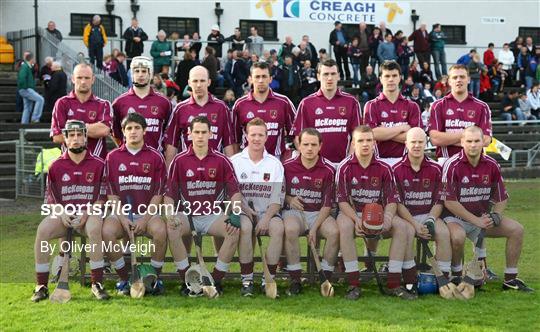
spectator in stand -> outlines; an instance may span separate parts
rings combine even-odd
[[[292,55],[287,55],[284,60],[284,63],[282,67],[282,71],[281,80],[280,84],[282,93],[288,97],[296,106],[299,102],[299,94],[301,86],[301,72],[299,67],[295,64],[294,64]]]
[[[507,73],[503,68],[502,70],[503,64],[499,62],[498,62],[496,66],[492,66],[489,70],[488,75],[490,77],[492,88],[493,94],[496,95],[500,92],[501,92],[504,85],[504,81],[505,81],[508,74]]]
[[[42,83],[44,86],[45,92],[47,92],[48,87],[52,72],[52,66],[54,59],[51,57],[47,57],[44,59],[45,63],[44,66],[40,68],[39,74],[39,78]]]
[[[151,56],[153,57],[154,73],[168,73],[171,62],[172,54],[172,46],[170,42],[166,40],[166,34],[164,30],[160,30],[157,35],[157,39],[152,44],[150,52]]]
[[[437,83],[435,83],[434,89],[436,90],[440,90],[442,95],[443,96],[447,94],[450,90],[450,88],[448,84],[448,77],[447,75],[443,75]]]
[[[412,87],[410,95],[407,98],[407,99],[416,103],[421,111],[424,107],[424,100],[422,95],[421,94],[421,89],[423,89],[421,84],[416,84]]]
[[[161,79],[162,79],[164,84],[167,89],[167,97],[169,94],[169,89],[173,89],[176,96],[180,95],[183,92],[181,92],[179,87],[174,81],[170,79],[168,74],[166,73],[161,73]]]
[[[292,55],[293,53],[293,49],[295,45],[292,40],[292,36],[285,36],[285,41],[281,46],[278,56],[280,59],[282,64],[284,62],[284,58],[288,55]]]
[[[519,94],[518,105],[519,107],[523,113],[527,121],[528,120],[535,120],[537,119],[535,115],[531,114],[532,109],[532,105],[528,100],[527,94],[521,93]]]
[[[352,40],[351,44],[349,47],[348,53],[352,67],[353,71],[353,88],[358,87],[360,82],[359,76],[359,72],[361,61],[362,52],[361,51],[359,47],[359,40],[356,36]]]
[[[421,23],[420,28],[415,31],[409,36],[408,40],[414,42],[413,47],[415,53],[417,57],[419,63],[427,62],[431,64],[430,57],[430,52],[429,35],[426,28],[426,23]]]
[[[300,98],[303,98],[317,91],[317,79],[316,70],[311,67],[311,60],[306,60],[303,65],[301,73],[301,78],[302,80],[301,85]]]
[[[522,87],[524,86],[526,90],[531,89],[532,85],[536,72],[537,63],[537,59],[536,54],[534,55],[529,54],[526,46],[522,46],[521,51],[517,58],[517,66]]]
[[[358,47],[361,53],[360,60],[360,72],[362,77],[366,71],[366,68],[369,63],[370,52],[369,39],[369,33],[367,29],[367,25],[364,21],[359,24],[359,29],[358,33],[354,37],[358,38]]]
[[[533,40],[532,37],[528,36],[529,37],[526,37],[525,45],[523,46],[527,47],[528,53],[532,56],[536,55],[536,51],[537,47],[533,44]]]
[[[311,55],[311,60],[310,58],[312,68],[317,68],[318,63],[317,50],[314,45],[310,42],[309,37],[308,35],[303,35],[302,40],[302,41],[306,43],[307,47],[308,48]]]
[[[174,52],[173,55],[174,57],[178,56],[178,54],[185,50],[182,49],[184,41],[182,40],[180,40],[180,36],[178,32],[172,32],[167,39],[171,44]]]
[[[232,82],[233,86],[232,88],[235,93],[235,97],[238,98],[243,95],[243,86],[246,82],[249,75],[249,70],[247,67],[245,62],[242,57],[242,52],[238,51],[233,52],[233,56],[231,74]]]
[[[278,92],[282,91],[281,90],[280,84],[281,78],[281,69],[278,64],[277,57],[277,52],[275,52],[276,60],[270,61],[269,64],[269,70],[271,77],[270,87],[273,91]]]
[[[531,106],[531,114],[535,116],[537,119],[540,118],[540,84],[539,82],[535,82],[531,88],[531,89],[527,91],[527,98]]]
[[[224,39],[224,41],[227,41],[231,43],[231,47],[230,48],[236,51],[243,51],[244,47],[246,43],[246,39],[241,35],[241,31],[239,27],[234,28],[234,34]]]
[[[200,59],[200,52],[202,48],[202,44],[200,41],[200,36],[198,32],[194,32],[192,36],[191,51],[193,54],[194,55],[193,58],[197,64],[200,64],[199,57]]]
[[[385,36],[384,42],[379,44],[377,51],[377,55],[380,62],[381,63],[388,60],[395,60],[397,59],[396,50],[394,43],[392,42],[393,36],[389,33],[388,32]]]
[[[251,35],[247,38],[246,42],[247,44],[247,48],[246,48],[249,52],[251,54],[256,54],[259,56],[261,56],[263,52],[264,46],[264,38],[258,34],[258,29],[255,25],[250,28],[250,33]]]
[[[349,37],[346,32],[342,29],[342,25],[340,21],[337,21],[334,23],[335,29],[330,33],[329,42],[333,47],[335,57],[341,80],[345,79],[350,80],[350,72],[348,62],[348,58],[347,54],[349,41]]]
[[[33,71],[35,60],[32,52],[25,53],[24,61],[21,65],[18,73],[17,84],[17,88],[20,95],[23,99],[24,108],[21,123],[25,124],[30,122],[34,123],[38,123],[41,117],[44,105],[44,99],[35,89],[35,79]]]
[[[465,66],[468,66],[470,62],[471,62],[473,58],[477,53],[476,49],[471,49],[469,52],[469,53],[463,55],[457,60],[457,64],[461,64]]]
[[[418,62],[416,59],[413,59],[413,61],[409,67],[408,72],[407,78],[411,78],[414,83],[421,83],[421,76],[419,67]]]
[[[440,98],[444,97],[444,95],[442,91],[443,90],[438,89],[435,89],[434,92],[433,97],[434,95],[435,100],[442,99]]]
[[[525,116],[521,110],[518,105],[518,90],[510,90],[507,95],[503,98],[502,103],[502,109],[501,118],[505,121],[509,121],[513,120],[522,121],[526,119]]]
[[[420,73],[421,81],[422,84],[430,83],[431,84],[434,82],[433,75],[431,71],[429,63],[425,62],[424,62],[422,66],[422,69]]]
[[[47,27],[46,31],[59,41],[62,41],[63,39],[62,33],[58,30],[56,29],[56,25],[54,21],[49,21],[47,25]]]
[[[183,40],[178,42],[177,45],[177,49],[178,47],[178,43],[180,43],[180,45],[179,47],[181,52],[190,52],[190,50],[192,46],[191,38],[189,34],[185,34],[184,33]]]
[[[413,80],[411,76],[409,76],[404,82],[403,86],[402,87],[402,95],[406,97],[411,96],[412,92],[412,90],[416,84],[422,84],[420,83],[415,83]]]
[[[396,49],[398,48],[398,47],[401,43],[404,38],[402,30],[398,30],[394,36],[392,42],[393,42]]]
[[[488,68],[489,70],[495,63],[494,64],[495,56],[493,51],[494,49],[494,43],[489,43],[488,45],[488,49],[484,52],[483,57],[483,62]]]
[[[86,25],[83,32],[83,41],[85,45],[88,49],[88,52],[91,64],[96,65],[100,69],[102,69],[103,57],[103,49],[107,42],[107,37],[106,32],[104,27],[101,23],[101,17],[98,15],[94,15],[91,22]]]
[[[155,73],[153,77],[153,86],[155,90],[165,96],[167,96],[167,88],[160,74],[159,73]]]
[[[424,101],[424,102],[433,103],[436,99],[434,95],[432,93],[432,84],[428,82],[424,84],[423,89],[420,93],[421,96],[422,94]]]
[[[388,28],[386,27],[386,23],[383,21],[381,21],[378,26],[381,31],[381,35],[384,36],[388,33],[392,34],[392,31]]]
[[[366,71],[364,75],[362,75],[362,79],[360,80],[361,98],[362,103],[364,104],[368,101],[376,97],[376,87],[379,82],[377,75],[374,74],[374,70],[372,66],[368,65],[366,68]]]
[[[45,106],[44,108],[45,112],[52,112],[54,106],[57,100],[67,94],[67,75],[63,70],[60,63],[56,61],[52,63],[52,71],[51,78],[49,82],[49,86],[45,93]]]
[[[117,65],[116,62],[113,62],[113,56],[110,54],[106,54],[103,59],[103,71],[110,77],[115,73],[117,69],[116,66]]]
[[[374,71],[376,66],[379,62],[379,59],[377,55],[378,48],[380,43],[382,43],[383,39],[380,29],[377,27],[375,27],[372,32],[369,39],[370,57],[371,57],[370,62],[371,68],[372,66]]]
[[[521,50],[521,46],[523,46],[524,42],[524,41],[523,37],[519,36],[517,36],[514,41],[510,43],[510,49],[512,52],[514,56],[516,59]]]
[[[185,52],[182,60],[181,60],[176,68],[175,79],[176,84],[177,84],[182,92],[183,92],[188,84],[189,71],[196,66],[193,56],[191,52]],[[181,99],[183,100],[181,95]]]
[[[431,48],[431,53],[434,61],[435,73],[437,80],[441,78],[441,76],[447,74],[446,64],[445,41],[446,37],[445,33],[441,29],[441,24],[437,23],[433,25],[433,28],[429,35]]]
[[[403,76],[405,80],[408,76],[410,61],[411,58],[414,57],[414,53],[410,46],[408,44],[408,40],[407,38],[403,38],[401,42],[402,43],[398,45],[397,50],[397,54],[398,58],[397,61],[400,65],[401,67],[401,71],[403,75]]]
[[[116,70],[110,74],[111,77],[123,86],[126,87],[128,86],[128,77],[126,68],[124,64],[125,60],[126,60],[126,56],[123,52],[119,52],[116,57],[112,59],[112,62],[115,63]]]
[[[230,89],[227,89],[224,95],[223,100],[227,105],[229,109],[232,109],[236,100],[234,93],[234,91]]]
[[[205,55],[201,64],[204,67],[208,70],[208,77],[210,81],[210,87],[209,85],[208,90],[211,94],[215,94],[215,90],[218,85],[218,61],[214,55],[214,48],[207,46],[205,49]],[[222,84],[224,82],[221,82],[221,86]]]
[[[226,86],[232,89],[234,85],[232,80],[232,76],[233,54],[233,53],[237,51],[230,49],[227,52],[227,56],[225,64],[223,65],[223,69],[221,72]]]
[[[480,76],[480,90],[479,99],[480,99],[485,102],[492,101],[493,99],[493,91],[490,78],[488,74],[488,70],[487,67],[483,66]]]
[[[310,66],[311,64],[312,55],[307,43],[305,41],[301,41],[298,47],[300,51],[297,59],[296,59],[298,62],[300,67],[304,67],[305,60],[306,61],[310,61]]]
[[[510,45],[507,43],[505,43],[502,50],[500,50],[497,57],[499,62],[502,63],[502,69],[505,70],[508,75],[508,76],[507,80],[509,77],[510,79],[514,76],[513,73],[513,68],[512,66],[514,65],[515,59],[514,53],[510,50]],[[506,84],[511,85],[511,81]]]
[[[122,37],[126,40],[125,51],[128,58],[127,65],[126,63],[127,68],[130,68],[131,60],[134,57],[142,55],[144,48],[144,41],[148,40],[148,36],[139,25],[137,18],[133,17],[131,21],[131,26],[126,29]]]
[[[321,63],[328,59],[329,57],[327,52],[325,48],[320,48],[318,52],[318,62]]]
[[[271,62],[271,55],[270,50],[265,49],[263,52],[262,56],[260,57],[260,61],[263,62],[267,62],[267,63]]]
[[[220,32],[220,28],[218,25],[214,25],[211,27],[211,31],[207,38],[208,44],[209,47],[213,48],[215,52],[214,53],[215,57],[220,58],[222,57],[222,45],[225,39],[225,38]]]
[[[470,76],[469,92],[473,94],[474,97],[478,98],[480,91],[480,75],[483,69],[483,65],[480,60],[480,56],[475,53],[472,59],[468,65],[469,76]]]

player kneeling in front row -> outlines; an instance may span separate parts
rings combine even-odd
[[[138,113],[130,113],[122,120],[121,127],[126,143],[108,154],[106,161],[106,171],[108,183],[107,192],[109,200],[122,206],[131,204],[132,220],[115,209],[113,213],[106,218],[103,227],[103,237],[108,256],[120,279],[116,286],[117,291],[124,295],[130,295],[130,286],[128,280],[128,268],[125,263],[121,246],[115,245],[117,240],[129,234],[131,228],[135,236],[142,235],[152,239],[153,244],[152,248],[151,265],[155,271],[155,278],[147,288],[150,293],[157,295],[164,293],[164,286],[159,277],[165,258],[167,236],[165,223],[161,219],[157,208],[161,203],[165,189],[166,178],[166,171],[165,160],[157,150],[145,144],[144,140],[147,126],[145,118]]]
[[[239,237],[239,225],[234,225],[229,222],[229,217],[221,210],[221,203],[228,200],[227,204],[236,214],[241,201],[241,197],[232,164],[226,156],[209,147],[209,142],[211,135],[209,118],[202,116],[196,116],[190,124],[190,132],[192,144],[187,150],[177,155],[172,161],[168,173],[167,188],[164,200],[166,206],[182,206],[184,210],[172,215],[167,208],[167,231],[170,249],[181,280],[181,295],[199,296],[203,294],[195,294],[188,289],[185,283],[185,275],[189,265],[187,252],[181,238],[191,234],[190,225],[187,215],[191,214],[194,228],[197,233],[205,234],[224,239],[219,251],[217,261],[212,274],[217,292],[222,293],[221,281],[229,269],[229,265],[237,248]]]
[[[95,215],[90,215],[86,209],[82,209],[87,203],[94,204],[101,204],[103,200],[102,193],[104,161],[86,150],[87,138],[87,132],[85,123],[81,121],[69,120],[62,131],[67,150],[60,158],[53,162],[49,169],[47,181],[47,204],[58,204],[64,207],[68,204],[81,207],[82,215],[69,215],[65,212],[57,216],[51,215],[45,218],[38,227],[35,243],[35,262],[37,281],[37,285],[31,300],[37,302],[48,297],[47,285],[49,277],[49,265],[48,260],[52,252],[48,241],[66,237],[67,233],[73,229],[83,235],[87,236],[92,249],[88,253],[90,260],[92,288],[92,292],[99,301],[110,298],[102,286],[104,263],[102,249],[102,227],[101,216]],[[65,250],[67,244],[63,244]]]
[[[301,273],[299,237],[309,231],[308,240],[312,246],[317,242],[317,237],[324,237],[326,241],[321,267],[327,280],[331,278],[337,258],[339,246],[339,232],[335,219],[330,216],[334,193],[334,182],[335,172],[331,163],[319,155],[322,145],[322,137],[316,129],[309,128],[302,130],[298,137],[300,155],[284,162],[286,190],[286,208],[283,212],[285,228],[285,247],[288,263],[287,268],[291,279],[289,293],[295,295],[301,292]]]
[[[442,171],[438,163],[424,155],[424,151],[426,143],[426,134],[421,128],[416,127],[409,130],[406,135],[407,154],[393,166],[393,172],[401,203],[398,204],[398,213],[401,218],[409,222],[416,229],[416,236],[423,240],[434,240],[436,244],[436,258],[440,269],[448,279],[450,268],[451,248],[448,228],[440,218],[443,208],[440,198]],[[436,235],[432,238],[429,227]]]
[[[340,211],[337,220],[340,237],[340,246],[349,283],[346,298],[356,300],[360,297],[358,259],[355,240],[355,235],[364,237],[361,212],[367,203],[378,203],[384,206],[384,222],[382,232],[383,237],[392,237],[390,248],[387,286],[391,295],[406,299],[416,299],[416,294],[401,286],[401,275],[403,270],[404,283],[409,284],[416,282],[416,267],[413,255],[414,228],[408,223],[395,215],[399,199],[391,172],[390,166],[374,157],[373,153],[375,144],[373,132],[369,126],[359,126],[353,132],[354,153],[343,160],[338,166],[336,179],[337,191],[337,199]]]
[[[503,237],[507,238],[506,247],[506,266],[503,286],[504,290],[512,289],[527,292],[534,291],[517,277],[518,273],[517,267],[523,240],[523,226],[516,221],[503,215],[508,199],[508,195],[505,189],[499,166],[493,158],[483,154],[483,130],[475,125],[465,129],[462,134],[461,143],[463,150],[447,160],[443,167],[443,179],[445,207],[449,210],[452,215],[444,218],[450,232],[452,248],[452,274],[460,278],[462,274],[461,260],[463,256],[465,237],[475,241],[482,231],[486,237]],[[494,203],[493,208],[489,209],[490,203]]]

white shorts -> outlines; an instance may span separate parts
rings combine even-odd
[[[422,225],[423,225],[425,220],[429,215],[430,214],[423,214],[419,215],[413,216],[413,218],[415,221],[416,222]]]
[[[362,217],[362,213],[360,212],[355,212],[357,216],[361,219]],[[341,215],[342,215],[348,218],[348,216],[344,214],[344,213],[340,211],[338,214],[338,218],[340,214]]]
[[[215,215],[211,214],[212,215],[197,216],[193,216],[193,221],[194,227],[196,232],[201,234],[203,235],[207,234],[213,223],[223,216],[224,215],[220,214]],[[188,227],[189,225],[189,221],[186,215],[182,214],[181,213],[181,217],[185,219],[183,220],[188,223]]]
[[[315,223],[320,212],[318,211],[304,211],[305,219],[308,225],[308,231],[312,228]],[[298,218],[303,225],[302,215],[301,217],[301,211],[295,210],[296,209],[293,209],[289,210],[283,210],[283,219],[294,217]]]
[[[399,158],[379,158],[379,159],[387,164],[392,167],[393,166],[403,158],[401,157],[397,157]]]
[[[460,225],[464,230],[466,234],[467,238],[468,238],[474,243],[475,243],[478,236],[481,230],[482,229],[474,225],[459,218],[453,216],[449,216],[444,218],[444,222],[447,224],[452,223],[456,223]]]

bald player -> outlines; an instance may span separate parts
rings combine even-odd
[[[502,286],[504,290],[516,290],[526,292],[534,291],[518,278],[518,263],[521,252],[524,232],[523,226],[516,221],[504,215],[508,200],[508,195],[505,188],[499,165],[493,158],[483,154],[484,138],[484,132],[480,127],[472,126],[463,130],[460,144],[464,149],[448,160],[444,165],[442,182],[445,189],[443,196],[445,207],[450,211],[451,215],[444,218],[450,232],[452,247],[452,274],[461,280],[462,272],[462,261],[465,236],[475,242],[481,231],[485,232],[485,237],[506,238],[506,267],[504,273],[504,281]]]
[[[397,189],[400,196],[400,203],[398,203],[398,215],[412,225],[416,232],[416,236],[425,240],[434,240],[436,244],[436,259],[441,270],[448,276],[450,269],[451,248],[448,228],[440,217],[443,209],[443,204],[440,200],[440,195],[442,172],[441,166],[424,154],[427,138],[425,133],[420,127],[411,128],[407,133],[405,143],[408,153],[392,167]],[[430,222],[435,224],[435,237],[431,238],[426,224]]]

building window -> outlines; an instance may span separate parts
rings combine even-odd
[[[158,17],[158,30],[164,30],[169,37],[172,32],[177,32],[181,38],[186,34],[192,35],[195,32],[199,32],[200,37],[201,35],[199,28],[199,18],[191,18],[169,17]]]
[[[525,43],[525,41],[526,37],[532,37],[533,41],[533,44],[539,44],[540,42],[540,28],[538,27],[519,27],[519,36],[523,37]]]
[[[441,25],[441,30],[445,33],[446,37],[446,44],[458,44],[465,45],[466,43],[466,27],[462,25]]]
[[[257,27],[258,31],[258,35],[263,37],[265,41],[278,41],[277,32],[277,21],[252,20],[240,20],[239,25],[242,35],[247,36],[251,36],[250,29],[253,26]]]
[[[85,27],[88,23],[91,23],[92,19],[95,14],[80,14],[72,13],[71,16],[70,36],[83,36],[83,32]],[[117,37],[114,17],[109,16],[105,14],[106,15],[100,15],[101,19],[101,22],[105,29],[106,35],[109,37]]]

